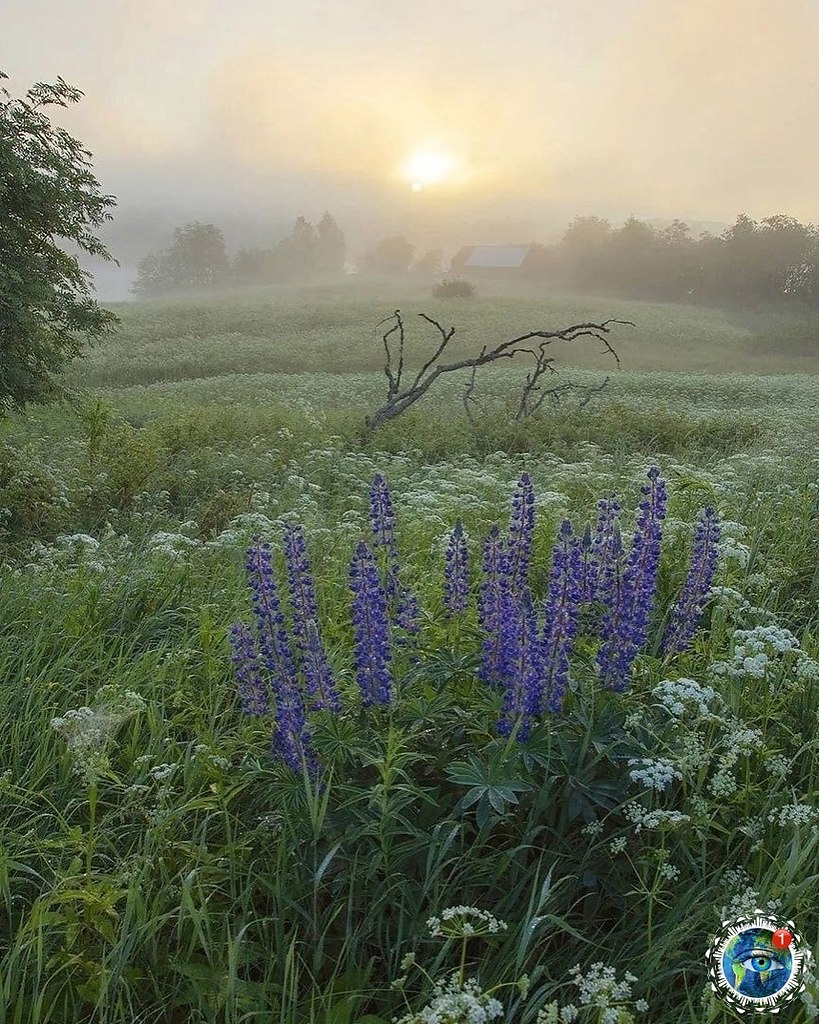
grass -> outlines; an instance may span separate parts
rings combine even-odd
[[[509,923],[504,935],[465,943],[467,970],[501,998],[509,1021],[527,1024],[580,1000],[568,971],[602,962],[635,976],[618,1018],[687,1024],[735,1019],[708,992],[702,954],[723,915],[757,904],[795,924],[816,953],[818,823],[804,810],[817,805],[817,681],[796,668],[819,658],[819,583],[813,542],[819,510],[817,367],[803,351],[811,337],[782,322],[785,353],[761,348],[753,316],[596,299],[490,295],[453,305],[360,283],[351,289],[123,307],[123,330],[71,371],[78,399],[4,422],[0,439],[2,746],[0,757],[0,1022],[380,1024],[432,999],[431,980],[400,965],[410,951],[433,980],[459,968],[464,943],[430,936],[425,922],[448,906],[473,903]],[[491,523],[508,521],[510,495],[522,470],[530,471],[538,500],[532,579],[536,599],[544,598],[556,528],[566,515],[582,526],[603,494],[618,492],[631,516],[645,468],[656,459],[670,485],[657,617],[627,693],[603,692],[595,682],[593,636],[578,642],[565,711],[541,723],[527,744],[503,741],[494,730],[500,696],[475,679],[481,637],[473,610],[455,622],[442,616],[443,545],[455,519],[462,518],[474,558]],[[463,329],[463,350],[522,328],[625,314],[640,326],[618,346],[625,368],[583,413],[566,406],[523,425],[509,423],[509,404],[523,369],[488,372],[481,385],[486,407],[473,429],[460,408],[461,383],[452,381],[373,439],[363,438],[360,420],[385,387],[371,325],[397,305],[438,314]],[[241,716],[225,637],[231,622],[251,616],[243,568],[245,546],[257,530],[270,538],[281,574],[281,528],[295,518],[305,523],[325,640],[342,691],[344,714],[311,716],[315,746],[327,771],[324,790],[290,772],[270,752],[271,721]],[[385,474],[395,500],[403,572],[425,608],[419,663],[397,654],[398,698],[390,709],[362,709],[353,670],[346,569],[355,541],[367,533],[367,489],[377,470]],[[686,571],[696,510],[714,502],[724,523],[720,586],[692,650],[676,659],[658,657],[656,638]],[[740,631],[772,626],[792,633],[794,650],[769,652],[762,679],[731,669]],[[50,722],[84,706],[98,709],[99,745],[73,749]],[[660,683],[685,677],[714,689],[709,708],[673,715]],[[633,758],[676,765],[680,778],[662,792],[629,779]],[[566,378],[597,382],[607,370],[603,356],[575,354]],[[686,815],[682,824],[637,828],[636,805]],[[813,1020],[813,982],[791,1019]],[[604,1010],[587,1006],[576,1019],[602,1024]],[[128,690],[142,699],[129,715],[123,695]],[[525,972],[531,980],[527,997],[514,985]]]

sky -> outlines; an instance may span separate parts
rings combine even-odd
[[[819,70],[819,0],[229,0],[0,0],[0,65],[15,96],[37,80],[63,78],[87,94],[80,105],[53,115],[93,152],[96,176],[120,204],[109,237],[127,263],[137,251],[167,243],[172,227],[192,218],[224,224],[228,245],[276,243],[298,214],[316,222],[328,208],[358,246],[401,231],[419,245],[548,240],[577,213],[726,223],[743,211],[757,218],[780,212],[817,221]],[[417,182],[412,163],[426,169],[427,180]]]

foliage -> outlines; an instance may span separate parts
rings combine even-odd
[[[415,250],[414,246],[402,236],[392,236],[382,240],[366,258],[366,263],[370,268],[392,274],[404,273],[409,269],[412,262]]]
[[[475,286],[466,280],[457,278],[443,280],[432,289],[433,296],[437,298],[473,298],[475,294]]]
[[[150,253],[139,262],[138,276],[133,288],[135,294],[147,297],[175,291],[193,291],[217,288],[226,283],[228,268],[228,261],[222,232],[215,225],[193,222],[175,230],[173,242],[168,249]]]
[[[552,261],[542,269],[544,275],[584,289],[676,301],[764,303],[800,300],[814,305],[819,297],[819,230],[813,224],[803,224],[792,217],[779,214],[756,221],[741,213],[734,224],[717,237],[706,233],[694,240],[687,225],[678,219],[660,230],[632,216],[617,230],[606,220],[594,216],[576,217],[557,246],[552,247]]]
[[[58,376],[67,363],[82,351],[82,341],[99,338],[111,331],[117,318],[93,301],[90,274],[81,268],[77,257],[62,249],[63,241],[96,258],[112,259],[93,231],[109,220],[114,198],[101,193],[99,183],[91,172],[90,153],[66,131],[53,124],[43,109],[49,106],[65,107],[79,101],[83,94],[60,79],[53,85],[37,83],[20,99],[13,99],[5,88],[0,89],[0,330],[3,352],[0,362],[0,414],[54,397],[60,390]],[[8,77],[0,71],[0,80]]]

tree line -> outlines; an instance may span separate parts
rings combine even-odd
[[[228,255],[223,233],[215,224],[192,222],[175,229],[172,242],[168,248],[147,254],[138,264],[138,275],[132,290],[139,296],[149,297],[171,292],[205,290],[227,286],[251,286],[332,278],[343,273],[347,264],[347,245],[345,236],[332,214],[325,212],[316,228],[301,215],[297,218],[290,233],[271,248],[243,248],[231,259]],[[391,274],[402,273],[412,269],[433,275],[441,273],[443,254],[439,249],[429,251],[416,259],[414,246],[401,235],[383,239],[362,261],[369,271]]]
[[[694,238],[688,225],[678,219],[661,229],[631,216],[620,228],[613,228],[608,220],[593,216],[575,217],[560,242],[552,246],[532,245],[525,269],[526,276],[557,283],[571,290],[663,301],[768,303],[795,300],[819,304],[819,229],[811,223],[803,224],[793,217],[779,214],[756,221],[741,213],[733,224],[718,235],[705,232]]]

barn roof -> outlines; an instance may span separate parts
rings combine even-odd
[[[471,247],[464,265],[468,267],[482,267],[489,268],[500,267],[516,268],[522,265],[529,251],[530,246],[479,245]]]

